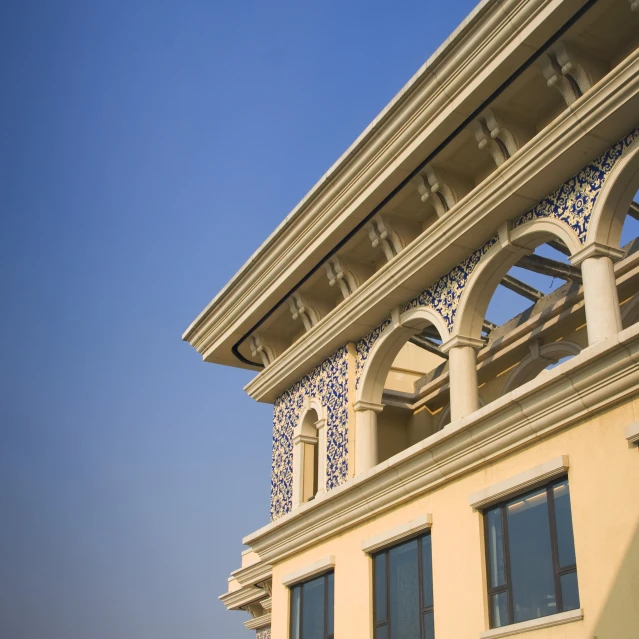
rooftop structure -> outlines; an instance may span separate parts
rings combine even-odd
[[[639,242],[626,235],[639,218],[639,7],[637,0],[484,0],[435,53],[186,330],[184,337],[208,362],[254,369],[258,373],[245,389],[253,399],[274,404],[270,523],[243,539],[247,548],[221,599],[228,608],[249,611],[247,626],[261,638],[431,639],[528,635],[534,638],[639,637],[639,455]],[[521,311],[513,317],[491,318],[498,295],[512,295]]]

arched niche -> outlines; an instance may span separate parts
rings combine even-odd
[[[304,403],[299,419],[293,434],[293,486],[292,495],[294,507],[312,500],[318,495],[325,491],[326,481],[326,412],[321,402],[316,398],[307,398]]]

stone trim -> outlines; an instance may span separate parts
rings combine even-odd
[[[639,422],[636,422],[625,427],[625,436],[629,443],[635,445],[639,445]]]
[[[254,618],[244,622],[245,627],[250,630],[259,629],[271,625],[271,614],[270,612],[266,614],[259,617]]]
[[[480,633],[480,639],[497,639],[526,632],[582,620],[584,616],[583,609],[578,609],[569,611],[514,624],[486,631]]]
[[[562,455],[521,473],[491,485],[482,490],[472,493],[469,497],[469,505],[476,510],[481,510],[506,498],[513,497],[534,488],[566,473],[569,467],[569,459],[567,455]]]
[[[282,582],[284,586],[289,587],[301,582],[306,581],[325,572],[327,572],[334,568],[335,564],[335,557],[330,555],[302,568],[287,574],[283,577]]]
[[[347,528],[380,515],[417,496],[431,491],[441,484],[503,457],[515,448],[557,432],[635,395],[639,390],[639,324],[635,324],[611,338],[583,350],[580,354],[542,376],[505,395],[470,415],[451,424],[441,431],[412,446],[368,471],[345,482],[329,493],[269,524],[244,538],[243,543],[253,548],[264,562],[278,561]]]
[[[403,524],[401,524],[381,533],[368,538],[362,542],[361,547],[364,552],[371,554],[386,547],[390,546],[414,536],[429,529],[432,525],[432,515],[429,513],[420,516]]]

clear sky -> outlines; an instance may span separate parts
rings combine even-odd
[[[241,390],[251,373],[207,365],[180,337],[187,325],[472,8],[473,2],[440,3],[422,0],[289,2],[3,0],[0,4],[0,184],[1,226],[0,535],[0,636],[9,639],[238,639],[252,635],[242,627],[243,614],[226,612],[216,596],[225,591],[227,574],[239,565],[242,536],[268,522],[272,407],[253,403]]]

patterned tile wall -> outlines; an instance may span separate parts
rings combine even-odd
[[[271,639],[271,626],[267,626],[262,628],[257,629],[256,634],[256,639]]]
[[[274,405],[273,449],[271,489],[271,520],[276,519],[290,511],[292,504],[293,432],[300,418],[305,398],[317,397],[326,411],[327,419],[327,430],[326,489],[331,490],[346,480],[348,468],[348,432],[347,427],[348,357],[346,347],[342,347],[277,399]]]
[[[347,352],[344,346],[275,401],[271,499],[271,518],[275,519],[290,511],[292,500],[292,437],[305,397],[319,397],[328,414],[327,433],[327,490],[333,488],[347,479],[348,449],[347,398],[348,377]],[[585,167],[577,174],[513,223],[515,227],[538,218],[552,217],[564,223],[576,233],[580,241],[584,244],[593,207],[601,190],[605,178],[628,147],[639,135],[637,128]],[[450,329],[453,324],[461,296],[469,277],[482,258],[497,241],[495,236],[431,286],[404,306],[404,310],[425,305],[439,313]],[[384,330],[391,323],[389,319],[356,343],[356,358],[355,375],[357,384],[371,348]]]

